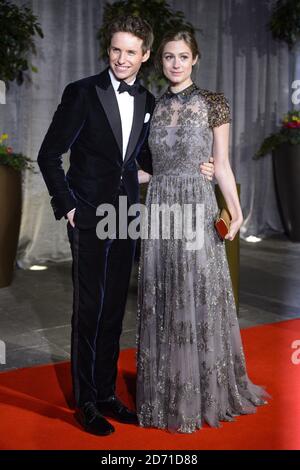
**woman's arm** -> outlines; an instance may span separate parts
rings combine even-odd
[[[229,232],[225,238],[231,240],[233,240],[241,226],[243,221],[243,217],[238,195],[234,176],[229,161],[229,132],[230,124],[228,123],[213,128],[213,151],[215,166],[215,176],[226,202],[227,206],[232,218]]]

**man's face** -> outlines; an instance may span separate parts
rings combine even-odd
[[[130,33],[124,32],[117,32],[112,37],[110,46],[108,50],[110,68],[118,80],[123,80],[129,83],[134,80],[143,62],[147,61],[150,55],[150,50],[144,54],[142,48],[143,40]]]

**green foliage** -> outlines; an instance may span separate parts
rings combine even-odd
[[[3,143],[8,137],[7,133],[0,136],[0,165],[8,166],[12,168],[17,171],[21,171],[26,169],[33,170],[33,162],[31,159],[20,153],[13,153],[12,148]]]
[[[257,159],[264,156],[273,151],[282,144],[287,143],[291,145],[295,145],[300,144],[300,111],[289,111],[284,117],[282,121],[282,125],[280,129],[277,133],[273,133],[264,140],[259,149],[256,153],[254,159]]]
[[[290,49],[297,41],[300,37],[300,0],[277,0],[274,8],[269,26],[272,32],[274,38],[287,42]]]
[[[151,56],[149,60],[143,64],[139,75],[146,87],[154,86],[160,89],[167,83],[160,73],[154,67],[154,57],[162,38],[166,31],[177,29],[185,29],[194,32],[193,26],[185,20],[183,12],[177,11],[172,11],[166,0],[120,0],[112,4],[106,3],[104,9],[103,24],[97,35],[100,43],[101,58],[106,59],[108,43],[107,36],[108,26],[111,21],[117,17],[128,15],[139,16],[149,22],[153,29],[154,35],[154,42]]]
[[[20,153],[5,154],[1,152],[0,153],[0,165],[3,165],[11,167],[17,171],[21,171],[26,169],[33,170],[32,160]]]
[[[43,38],[43,33],[36,17],[28,7],[24,6],[20,7],[5,0],[0,0],[0,31],[1,36],[0,59],[0,79],[7,82],[16,80],[19,85],[23,83],[24,79],[24,73],[29,69],[36,72],[36,68],[28,62],[28,57],[29,53],[35,54],[36,50],[33,38],[36,34]]]

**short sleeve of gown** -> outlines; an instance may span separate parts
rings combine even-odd
[[[207,97],[209,105],[209,126],[212,128],[220,126],[226,123],[231,123],[231,116],[230,107],[228,102],[223,93],[212,93]]]

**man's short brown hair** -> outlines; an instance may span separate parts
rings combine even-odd
[[[116,33],[121,32],[125,32],[130,33],[137,37],[143,41],[142,46],[143,55],[144,54],[151,49],[153,43],[154,37],[152,29],[149,23],[145,20],[138,16],[122,16],[112,21],[108,27],[107,46],[110,47],[112,36]]]

